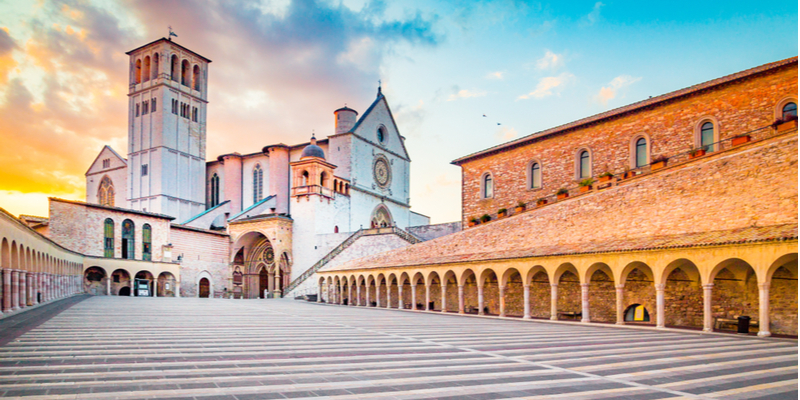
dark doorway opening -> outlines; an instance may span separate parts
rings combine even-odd
[[[260,269],[259,274],[259,298],[265,298],[265,292],[268,288],[268,279],[269,277],[265,267]]]
[[[199,283],[199,297],[202,298],[207,298],[209,297],[210,287],[210,283],[208,279],[206,278],[201,278],[200,282]]]

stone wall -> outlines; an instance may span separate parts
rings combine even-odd
[[[772,124],[775,119],[775,108],[781,100],[789,96],[796,98],[798,90],[796,62],[763,73],[639,110],[626,113],[588,125],[554,134],[519,147],[506,149],[492,155],[463,162],[462,203],[462,222],[466,224],[472,217],[496,213],[499,208],[513,209],[518,201],[534,202],[539,198],[552,195],[561,187],[576,187],[575,160],[580,149],[588,149],[591,154],[593,177],[608,171],[619,175],[631,166],[631,142],[642,134],[648,138],[650,160],[657,156],[671,156],[689,151],[696,146],[696,126],[707,117],[716,121],[719,139],[725,139]],[[527,189],[527,169],[532,160],[539,162],[542,169],[542,185],[540,189]],[[494,197],[481,200],[480,182],[482,175],[491,172],[494,183]],[[709,194],[714,193],[714,186],[701,185],[702,190]]]
[[[615,285],[612,278],[607,274],[602,271],[597,271],[592,275],[589,287],[589,306],[590,320],[598,322],[616,322],[616,292]]]
[[[198,293],[198,281],[202,273],[207,273],[210,280],[214,297],[223,297],[232,287],[232,272],[229,267],[230,253],[230,237],[226,234],[172,225],[171,230],[172,249],[173,258],[181,257],[180,296],[185,297],[196,297]]]
[[[454,222],[430,225],[408,227],[406,230],[413,235],[424,241],[430,240],[457,232],[462,231],[462,225],[460,221],[458,222]]]
[[[798,281],[797,276],[792,274],[788,269],[780,266],[773,276],[770,286],[770,328],[773,333],[791,335],[797,336],[798,332]]]
[[[665,289],[665,325],[670,326],[703,328],[703,290],[699,281],[695,279],[691,279],[689,275],[680,268],[675,268],[667,278]]]

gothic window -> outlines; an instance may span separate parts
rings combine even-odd
[[[178,110],[177,112],[178,106],[178,100],[174,99],[172,99],[171,102],[171,112],[176,115],[178,114]]]
[[[101,180],[98,190],[98,203],[103,206],[113,207],[114,205],[115,194],[112,181],[106,176]]]
[[[143,164],[141,167],[141,176],[147,176],[148,174],[148,166],[147,164]]]
[[[137,103],[135,106],[135,116],[138,117],[140,113],[140,105]]]
[[[180,81],[179,80],[178,70],[179,66],[179,61],[177,55],[172,55],[171,70],[171,79],[176,82]]]
[[[637,139],[635,146],[635,167],[638,168],[646,166],[648,164],[647,157],[647,141],[644,137]]]
[[[782,109],[782,116],[783,120],[787,120],[787,119],[792,117],[797,118],[798,114],[797,108],[797,104],[793,102],[788,102]]]
[[[493,197],[493,182],[491,174],[487,173],[482,177],[482,191],[481,189],[482,198],[489,198]]]
[[[151,112],[155,112],[157,108],[156,107],[157,102],[156,98],[152,98],[151,101]]]
[[[309,182],[309,174],[307,171],[303,171],[301,177],[301,186],[308,186]]]
[[[191,71],[190,70],[189,61],[185,59],[182,61],[181,68],[181,84],[185,86],[189,86],[190,84],[190,75]]]
[[[152,247],[151,249],[152,231],[150,224],[144,224],[142,228],[142,238],[143,244],[142,255],[142,259],[148,261],[152,260]]]
[[[198,122],[198,108],[196,107],[195,106],[192,110],[192,121],[194,122]]]
[[[219,177],[215,172],[210,180],[210,207],[214,207],[219,204]]]
[[[192,78],[193,82],[193,86],[192,84],[194,90],[200,90],[200,69],[198,65],[194,65],[193,70]]]
[[[125,259],[135,259],[135,225],[131,220],[127,219],[122,222],[122,244],[121,242],[122,258]]]
[[[137,60],[135,66],[135,83],[137,84],[141,83],[141,81],[142,65],[141,60]]]
[[[110,258],[114,258],[114,223],[112,219],[108,218],[104,220],[104,257]]]
[[[530,164],[529,179],[529,189],[536,189],[541,188],[542,183],[541,180],[541,165],[537,162],[533,162]]]
[[[263,171],[258,163],[253,170],[253,203],[260,201],[263,197]]]
[[[145,101],[143,102],[142,103],[142,115],[144,115],[148,114],[149,110],[149,102]]]
[[[700,132],[700,137],[701,141],[700,146],[708,152],[714,151],[714,138],[715,134],[714,129],[714,124],[711,122],[706,122],[702,124]]]
[[[104,159],[102,162],[102,167],[105,168],[109,168],[110,166],[110,159]]]
[[[143,81],[147,82],[150,78],[150,57],[146,56],[144,59]]]
[[[591,164],[590,155],[588,150],[584,150],[579,153],[578,167],[578,177],[581,179],[585,179],[591,177]]]
[[[153,57],[153,63],[152,74],[151,79],[155,79],[158,77],[159,69],[159,56],[160,55],[156,54]]]
[[[373,214],[371,222],[371,228],[375,228],[388,227],[393,226],[393,221],[388,209],[382,204],[377,206]]]

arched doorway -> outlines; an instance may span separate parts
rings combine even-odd
[[[151,297],[155,296],[154,289],[154,278],[152,274],[148,271],[140,271],[135,275],[133,293],[134,296]]]
[[[210,288],[210,283],[208,279],[204,277],[200,279],[199,284],[199,292],[198,297],[203,298],[209,298]]]
[[[624,317],[624,322],[650,322],[650,316],[649,312],[644,305],[638,304],[632,304],[625,310]]]
[[[176,291],[177,289],[176,284],[176,280],[173,274],[166,272],[162,272],[158,278],[158,284],[156,289],[158,297],[175,297]]]
[[[269,288],[269,275],[265,266],[263,266],[259,272],[259,288],[258,297],[264,299],[265,295]]]
[[[117,269],[112,273],[111,278],[111,282],[110,286],[112,295],[125,296],[131,296],[131,288],[132,284],[130,275],[127,270],[121,269]]]
[[[84,273],[84,291],[89,294],[94,295],[108,295],[108,278],[104,269],[100,267],[94,266],[87,269]]]

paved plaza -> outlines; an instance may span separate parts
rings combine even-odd
[[[559,324],[313,304],[291,300],[232,300],[181,298],[137,298],[100,296],[87,298],[67,308],[54,303],[29,312],[37,313],[15,323],[14,317],[0,320],[0,334],[16,338],[0,347],[0,397],[35,399],[267,399],[329,397],[340,399],[487,399],[510,398],[555,399],[798,399],[797,341],[687,332],[616,328],[599,325]]]

